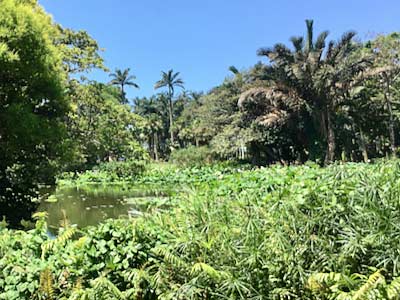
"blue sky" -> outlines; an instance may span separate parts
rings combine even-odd
[[[87,30],[105,50],[103,54],[107,65],[110,69],[130,67],[136,77],[141,90],[129,89],[127,97],[149,96],[154,93],[153,84],[159,79],[161,70],[173,69],[180,72],[188,90],[206,91],[222,82],[229,73],[227,69],[232,65],[240,69],[249,67],[261,59],[256,56],[256,49],[265,46],[270,46],[278,42],[286,42],[292,35],[303,35],[305,29],[304,20],[308,18],[315,19],[314,27],[317,32],[327,29],[331,32],[330,37],[336,39],[345,31],[352,29],[358,32],[360,38],[365,39],[373,34],[400,31],[400,0],[336,0],[332,1],[316,0],[282,0],[278,1],[260,0],[140,0],[38,0],[56,21],[65,27]],[[92,73],[90,78],[105,82],[109,80],[108,75],[100,72]]]

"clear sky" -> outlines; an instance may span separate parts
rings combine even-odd
[[[351,29],[358,32],[360,38],[364,39],[373,34],[400,31],[400,0],[394,0],[283,0],[277,1],[263,0],[104,0],[38,0],[56,21],[65,27],[87,30],[105,50],[103,54],[107,65],[111,70],[130,67],[136,77],[141,90],[129,89],[127,97],[149,96],[154,93],[153,84],[159,79],[161,70],[173,69],[180,72],[188,90],[205,91],[220,83],[229,74],[228,67],[233,65],[240,69],[249,67],[261,59],[256,56],[256,49],[265,46],[271,46],[277,42],[286,42],[292,35],[303,35],[305,29],[304,20],[308,18],[314,19],[314,27],[317,32],[328,29],[331,33],[330,37],[336,39],[344,32]],[[109,80],[107,74],[96,72],[90,78],[105,82]]]

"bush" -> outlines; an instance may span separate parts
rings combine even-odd
[[[93,169],[107,174],[111,177],[116,177],[120,179],[130,179],[140,174],[144,171],[145,167],[145,163],[143,161],[130,160],[126,161],[114,161],[103,163]]]
[[[82,173],[66,172],[62,174],[58,177],[58,183],[62,185],[71,185],[90,183],[102,183],[124,181],[131,181],[139,175],[143,173],[145,169],[146,161],[128,160],[126,161],[115,161],[105,162],[95,166],[92,170],[88,170]]]
[[[169,161],[180,166],[198,166],[211,163],[214,161],[214,157],[209,147],[205,146],[197,147],[193,146],[189,146],[189,147],[177,150],[172,152]]]

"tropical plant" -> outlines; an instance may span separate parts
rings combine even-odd
[[[0,299],[30,299],[38,295],[60,299],[81,299],[85,297],[97,299],[288,299],[398,299],[400,268],[398,245],[400,241],[398,232],[399,210],[400,163],[396,160],[364,164],[334,164],[322,169],[313,162],[302,166],[273,166],[269,168],[247,169],[242,167],[221,165],[186,168],[182,169],[169,165],[154,166],[136,179],[136,183],[149,182],[163,186],[185,187],[167,202],[168,209],[144,211],[143,216],[131,220],[127,219],[109,220],[99,225],[78,230],[71,227],[61,228],[57,237],[49,237],[44,213],[38,214],[35,228],[29,231],[0,229]]]
[[[183,80],[179,77],[180,73],[178,72],[174,73],[172,69],[166,72],[162,71],[161,75],[163,75],[161,79],[155,83],[155,89],[157,89],[165,87],[168,89],[168,96],[169,104],[168,108],[169,118],[169,127],[171,143],[172,147],[174,147],[174,129],[173,106],[173,99],[176,86],[177,87],[184,88],[184,84]]]
[[[139,88],[139,85],[133,81],[137,78],[133,75],[129,75],[130,69],[128,68],[123,70],[117,69],[116,69],[114,73],[109,74],[109,76],[113,78],[110,82],[111,85],[116,85],[120,87],[120,93],[121,91],[120,100],[122,104],[124,104],[128,103],[128,99],[126,98],[125,87],[128,86],[132,86],[135,88]]]
[[[293,50],[282,44],[277,44],[271,48],[261,48],[257,54],[269,57],[271,65],[266,71],[265,77],[269,79],[267,87],[253,89],[246,92],[239,103],[243,108],[249,101],[255,101],[264,107],[264,112],[258,117],[260,123],[270,126],[279,122],[286,122],[303,111],[307,110],[316,130],[326,143],[325,162],[332,162],[335,158],[336,146],[335,125],[337,112],[342,102],[348,98],[349,90],[360,83],[360,74],[368,68],[372,62],[369,57],[352,55],[362,46],[354,41],[355,32],[350,31],[344,34],[338,42],[330,41],[327,46],[326,41],[329,32],[323,30],[314,41],[313,20],[306,20],[307,32],[306,37],[293,37],[291,41],[293,45]]]
[[[400,299],[400,277],[393,278],[390,283],[386,282],[383,270],[378,270],[370,275],[354,274],[347,276],[341,273],[316,273],[311,276],[308,281],[308,287],[317,297],[325,299],[341,299],[345,300],[372,299],[392,300],[393,299]]]
[[[400,73],[400,63],[399,59],[400,55],[400,33],[393,33],[386,36],[383,35],[379,36],[374,40],[368,43],[367,42],[367,47],[371,49],[374,54],[375,59],[374,64],[379,69],[379,76],[378,85],[381,91],[388,116],[388,126],[390,145],[391,154],[396,157],[396,147],[395,124],[395,114],[392,107],[397,104],[393,99],[397,91],[396,83],[398,80]]]

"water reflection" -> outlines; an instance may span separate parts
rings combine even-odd
[[[49,215],[48,222],[50,228],[55,229],[59,228],[60,223],[66,216],[71,224],[75,224],[81,228],[91,225],[95,225],[106,219],[130,216],[134,217],[139,215],[150,207],[167,201],[171,192],[165,189],[161,189],[153,186],[147,186],[133,187],[121,185],[92,185],[73,187],[61,187],[52,192],[50,200],[56,202],[42,202],[38,211],[47,211]]]

